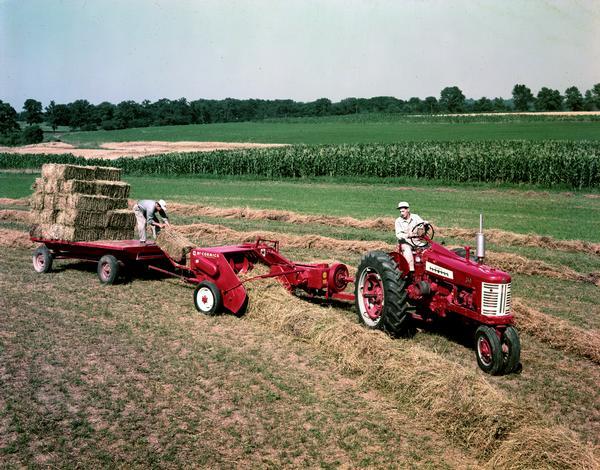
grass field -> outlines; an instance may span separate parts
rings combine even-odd
[[[74,132],[61,134],[61,140],[79,146],[92,147],[103,142],[142,141],[204,141],[317,144],[390,143],[408,141],[445,141],[522,140],[600,140],[600,121],[573,121],[553,119],[538,121],[531,120],[498,122],[420,122],[384,120],[364,122],[329,118],[315,121],[301,120],[235,123],[139,128],[112,131]]]
[[[599,364],[526,328],[521,330],[523,374],[492,378],[478,371],[470,344],[459,330],[423,329],[411,340],[395,340],[356,327],[356,314],[351,306],[314,304],[289,297],[278,297],[263,286],[249,287],[252,308],[244,318],[196,316],[191,300],[191,290],[177,281],[144,276],[124,285],[102,287],[97,284],[94,265],[61,261],[53,274],[38,277],[30,267],[30,250],[5,245],[0,255],[0,282],[4,315],[0,319],[0,457],[10,466],[69,466],[74,459],[82,466],[324,467],[527,468],[593,468],[597,461],[591,454],[600,434]],[[477,228],[479,211],[484,210],[487,227],[521,234],[534,233],[558,239],[600,242],[600,199],[594,194],[502,188],[491,185],[457,185],[442,187],[411,181],[382,184],[367,184],[190,178],[125,177],[132,186],[132,198],[164,198],[168,201],[221,208],[283,209],[297,213],[366,219],[397,216],[396,202],[408,199],[416,212],[441,227]],[[517,254],[534,266],[551,266],[554,271],[532,273],[514,268],[512,295],[543,315],[547,331],[560,322],[559,331],[592,334],[589,345],[597,344],[600,319],[597,284],[560,273],[600,273],[600,256],[584,252],[523,245],[489,241],[490,254]],[[356,267],[361,253],[344,249],[343,241],[394,241],[392,228],[363,229],[324,223],[291,223],[281,220],[193,215],[177,209],[171,219],[176,225],[213,224],[235,232],[218,237],[223,242],[238,242],[243,233],[258,230],[283,236],[312,237],[315,233],[339,241],[339,249],[323,249],[315,240],[311,248],[282,248],[292,260],[339,260]],[[35,174],[0,173],[0,198],[28,197]],[[483,438],[491,425],[520,437],[510,450],[506,436]],[[27,230],[26,223],[0,218],[0,229]],[[474,242],[466,237],[440,235],[449,245]],[[197,243],[214,244],[214,239],[197,229]],[[379,349],[364,352],[356,346],[373,342]],[[0,210],[24,208],[5,200]],[[403,374],[393,375],[394,367],[407,367]]]

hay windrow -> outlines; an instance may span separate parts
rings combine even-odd
[[[410,406],[444,432],[455,442],[491,460],[500,462],[506,457],[499,451],[508,448],[522,429],[533,430],[543,435],[561,432],[561,428],[547,423],[529,407],[516,402],[494,387],[475,369],[471,370],[455,364],[409,340],[393,340],[382,333],[371,331],[349,320],[346,315],[331,308],[317,307],[293,297],[273,279],[253,282],[247,286],[250,298],[247,317],[275,332],[289,334],[312,345],[324,354],[332,358],[340,369],[360,378],[368,385],[391,395],[403,406]],[[553,440],[551,447],[541,440],[523,449],[521,461],[536,461],[540,454],[556,450]],[[581,455],[590,455],[591,451],[575,439],[576,447],[585,451]],[[585,457],[575,462],[583,467],[589,460]]]
[[[25,206],[29,205],[29,197],[25,197],[23,198],[14,199],[12,198],[0,198],[0,204],[2,205]]]
[[[591,360],[596,364],[600,364],[600,333],[596,330],[586,330],[577,327],[564,320],[545,314],[536,309],[528,306],[523,300],[516,298],[513,301],[513,307],[517,326],[523,331],[528,333],[553,347],[564,351],[573,353]]]
[[[594,454],[593,448],[583,445],[572,431],[561,427],[547,428],[540,428],[533,426],[524,426],[511,434],[500,446],[489,463],[491,468],[514,469],[528,470],[533,469],[554,469],[558,470],[569,469],[595,469],[600,468],[600,462]],[[544,449],[543,453],[539,449]]]
[[[32,248],[36,244],[30,240],[28,234],[22,231],[9,229],[0,228],[0,246],[12,248]]]
[[[255,220],[270,220],[301,224],[316,224],[363,229],[393,231],[395,218],[387,217],[382,217],[370,219],[358,219],[351,217],[342,217],[301,214],[290,211],[278,210],[266,210],[236,207],[232,208],[220,208],[201,205],[171,203],[170,211],[188,216],[201,216]],[[600,255],[600,244],[577,240],[558,240],[551,237],[532,234],[521,234],[495,229],[486,229],[485,232],[487,241],[495,244],[515,246],[529,246]],[[434,227],[438,236],[475,239],[477,230],[448,227]]]
[[[29,211],[21,210],[8,209],[4,210],[0,210],[0,220],[6,220],[10,221],[19,222],[30,223],[31,220]]]

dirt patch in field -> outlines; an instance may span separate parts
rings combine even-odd
[[[0,210],[0,220],[5,220],[17,222],[21,222],[29,224],[31,221],[31,215],[29,211],[21,210],[5,209],[7,210]]]
[[[358,219],[351,217],[342,217],[301,214],[290,211],[280,210],[267,210],[235,207],[229,208],[222,208],[200,205],[172,203],[169,209],[175,213],[187,216],[203,216],[255,220],[270,220],[298,224],[317,224],[364,229],[383,230],[393,230],[395,219],[390,217],[382,217],[370,219]],[[485,229],[486,241],[502,245],[538,247],[591,254],[600,255],[600,243],[594,243],[578,240],[557,240],[552,237],[530,234],[520,234],[497,229]],[[451,227],[435,227],[436,233],[440,236],[456,238],[474,238],[477,230]]]
[[[72,154],[76,156],[87,158],[98,158],[110,160],[122,157],[130,157],[137,158],[150,155],[184,152],[208,152],[218,150],[227,150],[286,146],[287,144],[213,142],[196,142],[186,141],[176,142],[154,141],[133,141],[131,142],[109,142],[100,144],[98,149],[80,148],[64,142],[51,142],[15,147],[0,147],[0,153],[35,154]]]

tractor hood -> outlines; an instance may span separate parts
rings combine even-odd
[[[481,282],[497,284],[505,284],[511,282],[511,277],[508,273],[484,264],[479,263],[461,256],[437,243],[432,242],[430,248],[424,253],[423,260],[425,267],[425,271],[439,277],[447,279],[464,286],[470,286]]]

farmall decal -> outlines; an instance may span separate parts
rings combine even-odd
[[[426,262],[425,270],[430,272],[449,279],[453,279],[453,273],[452,271],[432,263],[428,262]]]

